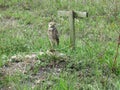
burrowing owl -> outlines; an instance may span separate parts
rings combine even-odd
[[[50,22],[48,25],[48,32],[47,32],[49,40],[50,40],[50,43],[52,47],[56,45],[59,45],[59,39],[58,32],[55,26],[56,23],[54,22]]]

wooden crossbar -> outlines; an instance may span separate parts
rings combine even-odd
[[[71,46],[74,51],[75,48],[75,31],[74,18],[81,18],[88,17],[88,13],[86,12],[75,11],[71,10],[72,11],[58,11],[58,16],[67,16],[69,19],[70,35],[70,40]]]

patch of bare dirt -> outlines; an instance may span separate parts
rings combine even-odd
[[[41,62],[39,59],[38,61],[37,54],[30,54],[32,55],[27,55],[23,56],[19,55],[12,56],[9,61],[8,61],[6,65],[4,65],[1,69],[0,67],[0,72],[3,77],[7,75],[8,77],[8,75],[11,76],[16,74],[17,73],[26,74],[24,75],[29,75],[29,79],[33,82],[29,82],[32,83],[33,87],[36,85],[40,84],[41,82],[45,81],[48,75],[49,74],[56,75],[54,76],[59,76],[60,73],[64,67],[65,67],[66,63],[63,59],[63,56],[62,57],[62,59],[60,61],[54,60],[47,64],[48,65],[43,66],[39,66],[37,67],[37,71],[35,74],[34,72],[36,68],[36,64],[38,64],[38,66]],[[46,53],[42,52],[38,53],[41,55],[47,54],[48,55],[58,55],[56,56],[63,55],[64,54],[62,54],[57,52],[57,54],[55,52],[51,52],[47,51]]]
[[[11,27],[13,28],[14,26],[14,28],[17,27],[18,27],[18,23],[16,19],[9,17],[10,18],[5,17],[7,18],[2,18],[0,21],[0,23],[1,21],[0,26],[2,26],[2,28],[6,28]]]

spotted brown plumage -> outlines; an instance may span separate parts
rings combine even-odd
[[[50,43],[53,48],[55,45],[59,45],[59,37],[58,32],[55,26],[55,22],[50,22],[48,25],[48,31],[47,32]]]

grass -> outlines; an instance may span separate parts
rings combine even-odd
[[[46,32],[48,27],[47,25],[49,21],[53,20],[57,22],[57,27],[59,31],[60,35],[60,45],[56,49],[60,52],[65,53],[70,58],[64,61],[67,63],[59,74],[60,75],[53,74],[54,71],[51,71],[45,75],[45,79],[36,85],[33,85],[34,80],[31,80],[30,76],[33,74],[38,73],[40,67],[44,67],[49,68],[50,63],[57,62],[59,65],[59,58],[47,56],[39,57],[40,63],[37,64],[32,72],[28,72],[27,74],[16,73],[15,75],[11,76],[9,75],[5,76],[0,73],[0,89],[25,90],[75,90],[73,89],[80,90],[119,90],[120,86],[120,55],[118,55],[116,65],[114,71],[112,69],[114,57],[116,53],[117,43],[118,36],[120,31],[119,32],[120,6],[120,1],[118,0],[113,1],[113,0],[99,0],[94,1],[90,0],[85,1],[85,0],[78,1],[78,0],[74,1],[62,0],[32,0],[28,1],[22,0],[0,0],[0,28],[1,26],[0,33],[0,67],[3,67],[8,61],[10,57],[14,55],[19,53],[23,54],[48,50],[50,46],[49,43]],[[82,19],[79,18],[75,19],[76,39],[76,49],[77,50],[73,51],[69,49],[70,42],[69,37],[70,32],[69,31],[69,27],[68,18],[64,17],[58,17],[57,12],[59,10],[72,10],[85,11],[89,13],[89,17]],[[54,70],[54,64],[52,69]]]

